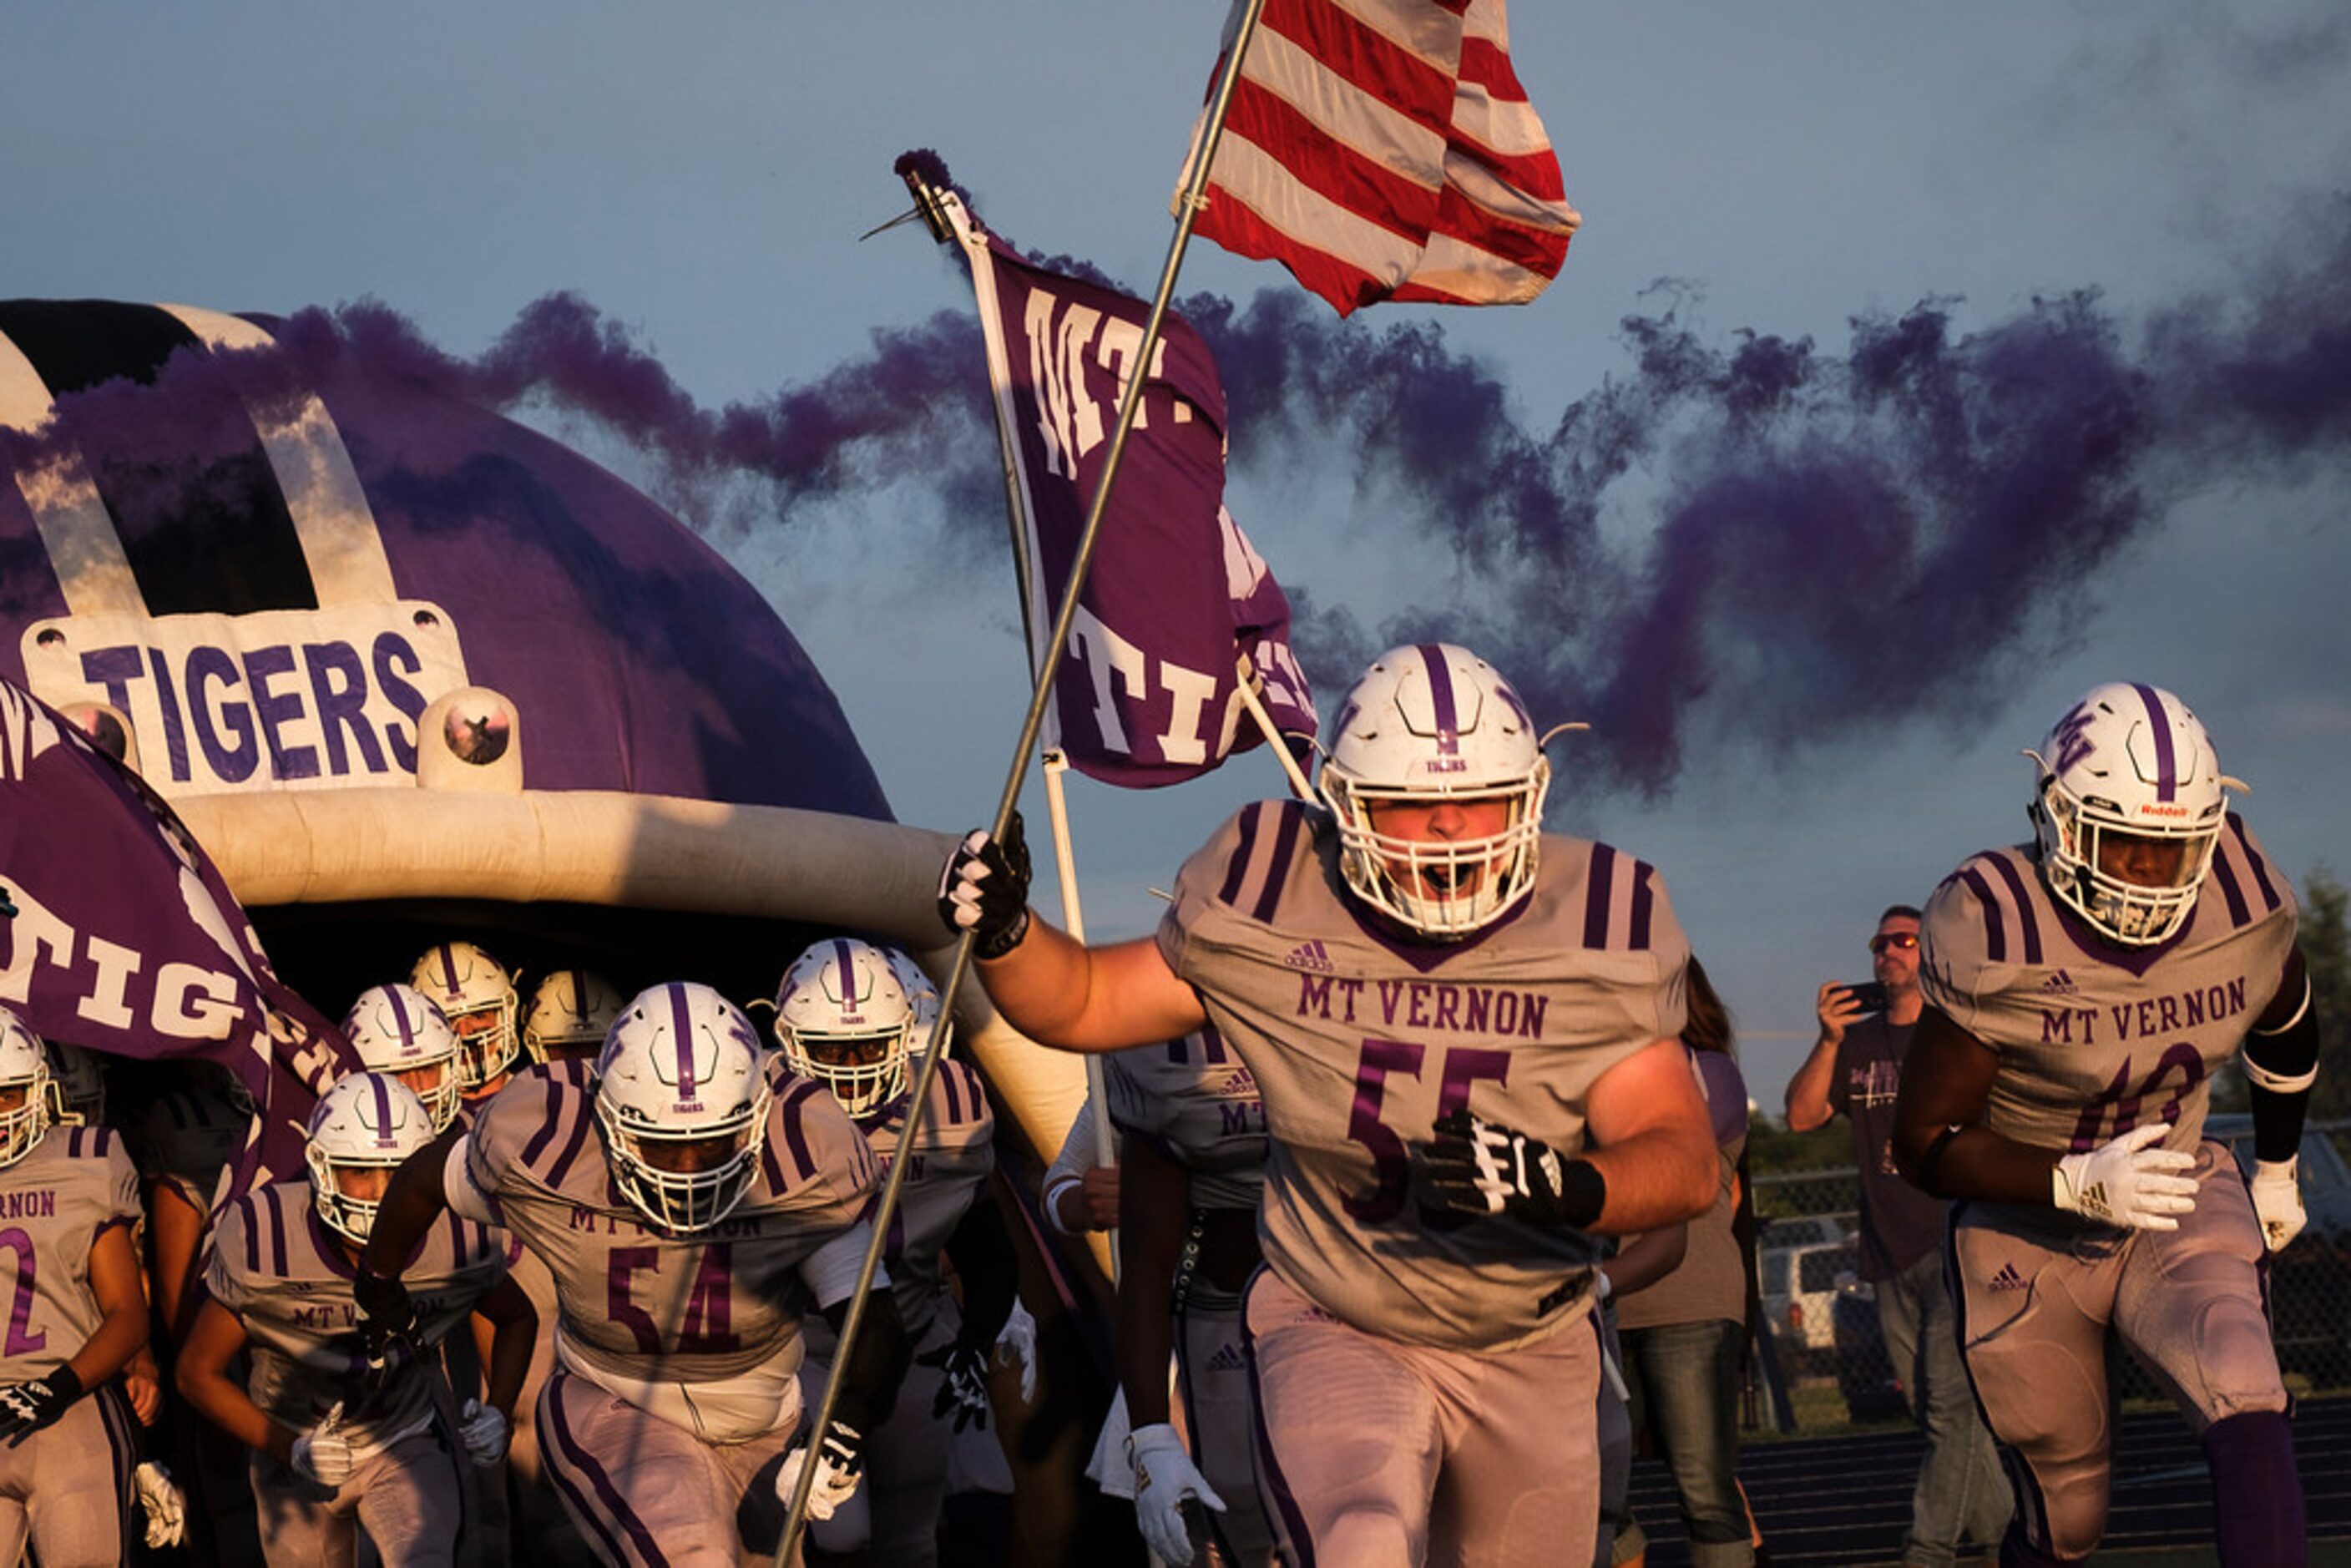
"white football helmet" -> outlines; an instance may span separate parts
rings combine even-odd
[[[426,1107],[436,1133],[449,1125],[460,1106],[461,1040],[441,1009],[417,988],[392,982],[363,991],[347,1012],[341,1027],[366,1071],[392,1076],[413,1092]]]
[[[1529,714],[1514,689],[1489,664],[1459,646],[1440,643],[1401,646],[1375,659],[1343,703],[1317,788],[1337,821],[1345,883],[1363,902],[1425,936],[1450,941],[1480,931],[1514,907],[1534,887],[1549,770]],[[1507,808],[1503,826],[1490,835],[1449,841],[1383,833],[1374,821],[1384,807],[1498,800]]]
[[[626,1004],[615,987],[601,974],[585,969],[558,969],[539,979],[523,1021],[523,1041],[534,1061],[545,1061],[556,1057],[592,1055],[601,1049],[605,1035]]]
[[[103,1064],[98,1053],[76,1045],[50,1040],[47,1045],[54,1099],[53,1120],[59,1124],[98,1126],[104,1119],[106,1102],[106,1081]]]
[[[914,1018],[908,1039],[910,1064],[917,1062],[932,1038],[933,1026],[944,1009],[944,999],[936,983],[910,955],[892,946],[882,949],[889,956],[914,1009]],[[937,1024],[936,1049],[944,1055],[951,1050],[956,1024],[951,1015]]]
[[[453,941],[437,945],[417,959],[410,982],[440,1008],[463,1044],[459,1062],[461,1091],[470,1092],[494,1083],[517,1060],[521,1050],[517,1025],[519,999],[510,973],[486,952],[471,942]]]
[[[0,1007],[0,1168],[14,1165],[34,1151],[51,1124],[55,1107],[51,1077],[44,1044],[11,1010]]]
[[[788,969],[776,998],[776,1035],[785,1061],[794,1072],[826,1085],[852,1119],[873,1116],[904,1092],[910,1037],[916,1011],[887,952],[854,937],[820,940],[803,952]]]
[[[366,1242],[381,1203],[381,1196],[361,1197],[346,1191],[341,1173],[360,1166],[390,1170],[432,1142],[437,1130],[423,1099],[392,1074],[360,1071],[337,1081],[319,1100],[308,1120],[305,1155],[319,1217],[326,1226],[356,1243]]]
[[[709,987],[688,982],[651,987],[628,1003],[607,1036],[599,1062],[596,1103],[616,1184],[648,1220],[672,1234],[704,1230],[729,1215],[751,1186],[765,1134],[769,1090],[758,1037],[742,1012]]]
[[[2038,841],[2042,875],[2051,893],[2117,944],[2138,947],[2164,942],[2189,919],[2225,819],[2227,791],[2248,787],[2220,772],[2216,752],[2201,723],[2176,695],[2150,685],[2114,682],[2093,689],[2053,727],[2039,751],[2027,750],[2036,766],[2036,795],[2029,809]],[[2164,851],[2135,879],[2121,873],[2120,859],[2134,841],[2150,841]]]

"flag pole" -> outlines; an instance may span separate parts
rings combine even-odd
[[[1194,225],[1206,202],[1206,191],[1223,123],[1265,0],[1246,0],[1217,86],[1176,216],[1175,233],[1123,392],[1099,482],[1091,501],[1065,591],[1042,656],[1037,662],[1039,675],[1015,745],[989,833],[999,841],[1008,831],[1039,737],[1057,669],[1069,641],[1114,481],[1141,403],[1141,396]],[[773,1564],[785,1568],[804,1528],[817,1469],[816,1458],[838,1402],[841,1369],[850,1364],[855,1336],[862,1324],[864,1305],[883,1254],[910,1160],[893,1161],[871,1219],[873,1234],[847,1303],[835,1354],[834,1366],[808,1431],[808,1461],[800,1466]],[[956,940],[943,995],[951,1004],[969,971],[977,934],[967,927]],[[913,1091],[907,1135],[912,1140],[941,1056],[928,1041]],[[932,1040],[951,1009],[943,1005]]]
[[[1263,702],[1253,661],[1244,648],[1238,656],[1237,695],[1254,721],[1286,776],[1296,799],[1311,804],[1317,798],[1311,785]]]

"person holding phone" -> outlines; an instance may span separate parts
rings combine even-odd
[[[1963,1535],[1989,1547],[1999,1542],[2013,1506],[1993,1442],[1976,1408],[1959,1355],[1953,1301],[1943,1271],[1942,1245],[1949,1205],[1912,1186],[1896,1170],[1891,1146],[1896,1095],[1909,1046],[1924,1006],[1918,980],[1921,910],[1896,904],[1882,913],[1868,944],[1875,978],[1864,983],[1823,981],[1815,998],[1820,1031],[1814,1048],[1788,1085],[1784,1107],[1790,1131],[1810,1132],[1842,1113],[1850,1124],[1859,1179],[1858,1273],[1873,1285],[1887,1353],[1927,1436],[1927,1451],[1914,1491],[1912,1525],[1902,1559],[1907,1568],[1943,1568],[1956,1560]]]

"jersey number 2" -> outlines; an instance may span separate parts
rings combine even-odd
[[[36,1249],[32,1239],[23,1228],[12,1227],[0,1231],[0,1249],[15,1252],[17,1260],[16,1291],[8,1317],[5,1343],[5,1354],[11,1358],[44,1350],[46,1343],[46,1331],[29,1331],[29,1318],[36,1298]]]

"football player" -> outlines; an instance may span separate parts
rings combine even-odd
[[[1374,663],[1346,696],[1319,785],[1322,810],[1286,800],[1245,806],[1185,865],[1156,937],[1090,949],[1029,914],[1025,848],[970,834],[943,873],[940,910],[951,928],[973,930],[981,981],[1011,1024],[1044,1044],[1096,1052],[1177,1039],[1211,1025],[1255,1078],[1270,1133],[1259,1237],[1266,1258],[1243,1302],[1264,1434],[1259,1479],[1295,1562],[1551,1563],[1596,1529],[1593,1416],[1600,1360],[1589,1310],[1600,1232],[1650,1229],[1701,1212],[1713,1198],[1715,1163],[1708,1122],[1677,1045],[1687,947],[1654,869],[1606,846],[1541,831],[1549,770],[1523,703],[1499,673],[1463,648],[1426,643],[1395,649]],[[1209,1490],[1171,1430],[1134,1435],[1139,1508]]]
[[[877,1564],[929,1564],[936,1560],[935,1530],[948,1483],[952,1443],[967,1433],[991,1444],[987,1373],[992,1349],[1014,1299],[1018,1281],[1010,1243],[986,1185],[994,1166],[993,1114],[977,1074],[961,1061],[944,1060],[935,1071],[917,1143],[905,1144],[911,1053],[928,1023],[907,991],[903,956],[854,938],[834,937],[811,945],[787,969],[776,998],[775,1031],[782,1059],[794,1072],[825,1086],[860,1128],[883,1172],[902,1156],[914,1162],[901,1187],[887,1260],[898,1312],[916,1354],[899,1394],[898,1412],[866,1448],[867,1483],[860,1500],[870,1517],[870,1561]],[[821,1320],[809,1325],[810,1360],[802,1374],[807,1391],[820,1391],[836,1346]],[[858,1522],[838,1520],[810,1532],[820,1547],[858,1547]],[[960,1310],[943,1279],[942,1258],[951,1260],[964,1291]]]
[[[361,1071],[339,1080],[316,1105],[308,1124],[307,1177],[269,1184],[232,1202],[222,1213],[193,1324],[177,1363],[177,1386],[196,1410],[248,1448],[264,1555],[272,1564],[356,1563],[360,1531],[387,1564],[454,1563],[474,1487],[457,1456],[486,1467],[501,1456],[535,1325],[529,1303],[506,1276],[506,1238],[480,1224],[454,1219],[424,1238],[412,1263],[417,1323],[398,1356],[369,1358],[357,1333],[351,1279],[393,1168],[433,1139],[431,1118],[422,1100],[391,1075]],[[479,1313],[493,1325],[489,1398],[456,1412],[430,1347]],[[250,1382],[240,1387],[231,1363],[250,1347]]]
[[[461,1096],[469,1103],[485,1101],[501,1086],[522,1051],[517,1028],[518,1000],[515,981],[507,968],[478,946],[463,940],[437,944],[415,960],[409,983],[440,1009],[461,1042],[458,1070]]]
[[[2100,1541],[2112,1477],[2105,1342],[2116,1336],[2156,1372],[2199,1436],[2212,1473],[2219,1552],[2225,1563],[2300,1562],[2307,1547],[2286,1404],[2263,1306],[2262,1261],[2301,1228],[2294,1160],[2318,1050],[2291,888],[2226,801],[2231,789],[2203,726],[2176,695],[2147,685],[2098,686],[2063,716],[2034,758],[2033,843],[1971,856],[1935,893],[1921,925],[1922,1014],[1896,1100],[1894,1152],[1905,1175],[1932,1194],[1954,1198],[1947,1259],[1968,1370],[1993,1435],[2009,1449],[2018,1506],[2001,1552],[2004,1564],[2080,1561]],[[2201,1137],[2211,1077],[2241,1051],[2252,1089],[2257,1168],[2250,1189],[2226,1148]]]
[[[830,1094],[767,1063],[744,1015],[707,986],[656,985],[632,999],[609,1034],[593,1081],[564,1063],[530,1068],[486,1105],[470,1131],[444,1140],[404,1165],[395,1178],[355,1281],[368,1332],[380,1343],[406,1334],[413,1313],[403,1278],[409,1249],[452,1212],[503,1225],[549,1267],[559,1297],[558,1365],[538,1400],[537,1421],[544,1461],[582,1534],[610,1563],[734,1563],[744,1548],[770,1551],[801,1463],[817,1464],[811,1511],[822,1518],[856,1490],[863,1440],[890,1408],[905,1364],[905,1341],[883,1272],[877,1273],[831,1428],[814,1442],[800,1439],[801,1315],[815,1308],[839,1327],[872,1233],[861,1217],[878,1178],[871,1149]]]
[[[1256,1490],[1252,1462],[1253,1412],[1240,1309],[1244,1285],[1261,1258],[1255,1224],[1265,1165],[1265,1117],[1254,1078],[1210,1028],[1175,1041],[1116,1053],[1104,1061],[1105,1101],[1122,1136],[1119,1225],[1123,1239],[1116,1305],[1116,1355],[1137,1447],[1172,1435],[1168,1369],[1172,1351],[1186,1416],[1189,1457],[1212,1492],[1218,1511],[1207,1523],[1222,1563],[1238,1568],[1273,1561],[1273,1529]],[[1136,1498],[1140,1530],[1161,1561],[1181,1563],[1193,1555],[1188,1526],[1177,1501],[1161,1487]]]
[[[412,986],[395,983],[371,987],[355,998],[341,1025],[364,1070],[394,1078],[413,1092],[426,1107],[434,1136],[446,1129],[460,1112],[463,1048],[459,1037],[438,1006]]]
[[[532,1061],[584,1060],[591,1062],[601,1049],[607,1030],[621,1012],[625,999],[607,978],[592,970],[568,968],[551,971],[538,981],[524,1018],[522,1038]]]
[[[127,1557],[131,1478],[138,1462],[130,1413],[116,1389],[105,1386],[148,1341],[148,1312],[131,1230],[140,1217],[137,1172],[110,1130],[53,1126],[53,1088],[43,1044],[15,1015],[0,1008],[0,1211],[12,1220],[0,1232],[0,1249],[12,1257],[15,1284],[5,1346],[0,1353],[0,1562],[18,1563],[29,1546],[44,1565],[112,1564]]]

